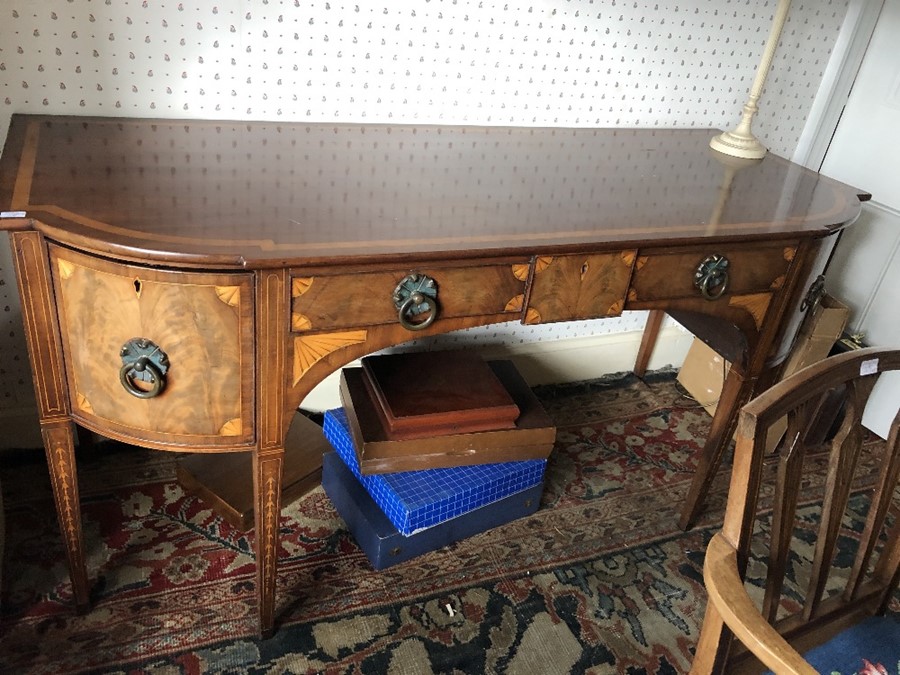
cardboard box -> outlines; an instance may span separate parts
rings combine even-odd
[[[781,375],[783,379],[827,357],[842,334],[849,318],[849,308],[838,300],[826,294],[803,322],[792,350],[787,359]],[[770,453],[777,446],[787,429],[787,418],[785,417],[774,423],[770,428],[765,451]]]
[[[359,481],[335,452],[328,452],[323,457],[322,486],[343,520],[374,568],[380,570],[534,513],[539,506],[543,488],[543,482],[408,536],[404,535],[392,524]]]
[[[782,379],[827,357],[844,330],[849,318],[849,308],[831,296],[825,294],[801,326],[796,342],[786,362]]]
[[[793,347],[786,361],[781,375],[783,379],[804,368],[826,358],[843,331],[849,318],[849,307],[826,294],[802,323]],[[730,368],[730,363],[701,341],[695,338],[687,354],[677,379],[691,396],[695,398],[711,415],[715,413],[724,383]],[[787,421],[785,417],[772,425],[767,441],[767,453],[774,450],[787,429]]]
[[[326,437],[344,462],[399,532],[407,536],[441,523],[508,496],[528,489],[543,482],[546,460],[540,459],[439,469],[370,475],[363,475],[360,470],[347,417],[343,409],[326,411],[323,429]]]
[[[710,347],[695,337],[688,351],[676,379],[685,389],[711,416],[715,414],[725,380],[730,369],[731,364]]]

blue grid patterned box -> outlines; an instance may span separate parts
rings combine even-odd
[[[340,457],[366,489],[398,531],[407,536],[541,483],[547,460],[531,460],[384,474],[364,475],[360,472],[347,419],[343,409],[326,411],[324,422],[324,434]]]
[[[490,503],[434,526],[408,536],[401,534],[385,515],[336,452],[326,452],[323,456],[322,486],[359,546],[366,555],[375,570],[381,570],[423,554],[439,549],[466,538],[532,514],[538,509],[543,488],[542,483]]]

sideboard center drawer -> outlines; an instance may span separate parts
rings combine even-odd
[[[510,313],[510,321],[519,318],[527,275],[527,261],[518,262],[487,263],[479,266],[437,267],[423,265],[395,270],[331,274],[304,274],[303,270],[292,270],[292,330],[296,332],[314,331],[398,323],[398,309],[393,297],[394,291],[407,275],[413,273],[435,281],[437,319],[473,316],[490,316]]]
[[[537,256],[533,263],[533,276],[524,323],[534,323],[580,320],[621,315],[624,306],[626,294],[636,255],[636,250],[617,251],[557,256]]]

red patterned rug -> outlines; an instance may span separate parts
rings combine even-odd
[[[0,671],[20,673],[537,673],[686,673],[706,603],[701,574],[705,544],[720,523],[729,471],[721,471],[700,524],[687,534],[677,529],[677,515],[688,487],[700,439],[705,438],[710,418],[695,402],[681,395],[671,372],[641,380],[631,375],[537,390],[559,429],[542,504],[536,514],[381,572],[373,571],[320,487],[284,509],[278,593],[279,631],[267,642],[256,639],[256,599],[251,534],[234,530],[195,497],[187,496],[173,478],[177,456],[106,443],[79,460],[88,573],[93,585],[93,611],[81,617],[73,613],[62,548],[41,452],[16,454],[0,470],[7,512],[7,534],[0,629]]]

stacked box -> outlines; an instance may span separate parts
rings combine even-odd
[[[449,468],[382,474],[363,475],[360,470],[347,418],[343,409],[335,409],[325,413],[324,428],[325,435],[339,456],[397,530],[406,537],[435,526],[511,495],[542,485],[546,463],[546,459],[539,459]]]
[[[376,503],[339,456],[334,452],[328,452],[323,457],[322,486],[345,522],[356,541],[376,570],[383,569],[533,513],[538,509],[543,487],[541,483],[408,536],[401,534]]]
[[[528,460],[545,460],[552,450],[556,433],[553,423],[530,388],[509,359],[486,362],[488,367],[510,395],[520,414],[513,427],[462,433],[436,429],[434,435],[408,440],[393,438],[388,434],[366,382],[367,378],[362,368],[344,368],[341,374],[340,395],[349,423],[360,472],[366,474],[402,472]]]

